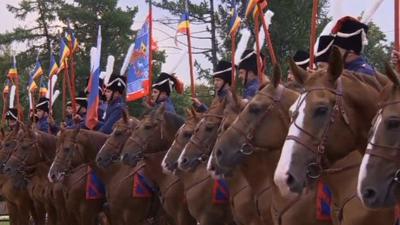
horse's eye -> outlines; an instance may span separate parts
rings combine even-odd
[[[122,131],[118,130],[117,129],[114,133],[115,136],[119,136],[122,135]]]
[[[64,147],[64,151],[68,153],[70,151],[70,147]]]
[[[212,131],[214,127],[210,125],[207,125],[205,129],[207,132],[211,132]]]
[[[317,108],[314,113],[314,117],[316,117],[325,116],[327,113],[329,109],[327,109],[329,108],[325,106],[321,106]]]
[[[400,127],[400,119],[398,118],[390,118],[387,122],[387,129],[392,130],[392,129],[396,129]]]
[[[185,138],[190,138],[192,135],[192,133],[190,132],[184,132],[183,135]]]
[[[150,124],[146,124],[145,126],[144,124],[144,129],[148,130],[152,128],[152,125]]]
[[[258,105],[254,104],[250,104],[249,107],[249,112],[255,114],[257,114],[261,112],[261,107]]]

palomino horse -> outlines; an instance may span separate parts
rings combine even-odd
[[[289,108],[294,102],[298,96],[296,92],[286,88],[280,84],[281,73],[279,67],[275,66],[271,83],[261,90],[258,93],[248,104],[233,123],[218,139],[214,147],[213,152],[212,159],[216,159],[217,166],[224,170],[231,170],[237,166],[239,167],[252,188],[256,198],[257,208],[264,224],[303,224],[307,225],[316,224],[331,224],[328,222],[317,220],[315,214],[316,210],[315,189],[311,191],[301,199],[294,201],[287,201],[280,196],[277,189],[273,183],[273,174],[279,158],[281,148],[285,139],[289,122]]]
[[[233,224],[233,218],[229,204],[214,204],[212,200],[214,180],[206,169],[206,164],[208,160],[211,149],[216,140],[219,128],[224,117],[223,115],[228,101],[225,97],[223,101],[215,100],[211,106],[207,113],[203,114],[203,118],[201,120],[196,126],[193,135],[185,146],[178,160],[178,165],[179,169],[185,172],[180,175],[184,183],[186,196],[190,212],[200,224]]]
[[[68,218],[65,214],[66,210],[65,208],[62,190],[60,185],[50,183],[47,178],[47,174],[50,166],[55,154],[57,138],[52,135],[38,131],[32,131],[29,126],[22,126],[22,130],[19,132],[18,139],[18,143],[15,150],[5,166],[5,171],[12,179],[19,180],[18,184],[23,185],[23,188],[26,188],[32,200],[40,206],[44,208],[47,215],[47,224],[51,225],[62,224],[68,224]],[[45,224],[44,218],[39,224]]]
[[[7,203],[7,208],[9,213],[11,225],[24,225],[29,224],[29,219],[31,214],[34,221],[38,223],[43,220],[44,216],[44,211],[38,212],[39,210],[35,209],[34,204],[28,193],[26,189],[15,188],[16,181],[10,178],[2,172],[5,165],[12,153],[16,149],[17,145],[17,136],[18,130],[13,130],[5,136],[2,130],[2,136],[3,136],[0,149],[0,164],[1,168],[0,173],[0,193],[5,199]]]
[[[62,129],[59,134],[57,145],[57,151],[52,164],[48,173],[49,180],[53,182],[58,182],[64,185],[64,190],[65,204],[71,217],[70,219],[74,221],[73,224],[86,225],[96,225],[99,214],[102,210],[104,199],[92,199],[88,200],[85,198],[86,194],[86,180],[88,173],[88,163],[90,160],[95,158],[95,153],[90,149],[95,148],[100,149],[107,137],[107,135],[77,128],[78,129]]]
[[[152,195],[158,194],[161,199],[161,203],[170,220],[173,224],[182,225],[192,225],[197,224],[195,220],[190,214],[185,203],[185,199],[183,185],[178,177],[171,175],[162,173],[161,162],[165,155],[166,151],[173,141],[176,133],[185,120],[173,113],[165,112],[165,106],[163,105],[143,118],[124,145],[122,152],[123,156],[123,162],[128,165],[135,167],[135,173],[142,173],[149,181],[149,188],[157,192]]]
[[[379,103],[380,108],[374,119],[370,133],[369,142],[360,168],[358,184],[358,192],[359,196],[363,201],[364,205],[371,208],[376,208],[393,207],[396,203],[400,201],[400,174],[399,170],[400,166],[400,141],[399,137],[400,121],[399,112],[400,114],[400,80],[398,76],[389,65],[386,65],[387,74],[391,81],[391,85],[386,85],[381,95]]]
[[[132,193],[134,176],[132,172],[134,169],[130,166],[125,165],[120,162],[120,157],[122,149],[125,143],[132,134],[133,131],[139,123],[140,121],[134,118],[128,118],[126,113],[124,113],[124,117],[114,125],[114,129],[113,132],[104,144],[100,151],[97,153],[96,160],[97,165],[103,170],[110,172],[114,175],[111,182],[106,182],[107,194],[107,207],[110,219],[113,224],[133,224],[131,218],[135,216],[135,223],[139,223],[144,220],[152,216],[150,210],[154,210],[157,204],[153,204],[154,199],[150,198],[133,198]],[[139,208],[143,208],[143,211],[138,211]],[[117,169],[116,173],[111,171]]]
[[[364,149],[367,142],[367,135],[371,120],[377,110],[376,103],[378,99],[382,83],[387,83],[386,77],[380,75],[370,76],[344,71],[342,57],[338,49],[334,46],[327,69],[321,69],[309,74],[290,61],[290,66],[297,81],[304,85],[305,90],[291,108],[292,121],[283,147],[281,156],[274,176],[274,180],[283,195],[289,198],[293,198],[305,192],[308,187],[322,175],[324,181],[331,187],[333,198],[332,211],[334,224],[364,225],[373,224],[393,224],[393,210],[384,210],[372,211],[364,208],[360,200],[356,196],[356,192],[358,169],[361,159],[357,152],[349,155],[349,153],[357,149]]]

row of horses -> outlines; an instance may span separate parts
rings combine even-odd
[[[26,225],[33,219],[34,224],[67,225],[121,224],[232,225],[314,225],[343,225],[394,224],[395,219],[393,207],[397,201],[397,192],[400,175],[397,165],[400,159],[398,155],[398,131],[400,124],[397,107],[400,82],[394,71],[387,67],[387,77],[379,75],[371,77],[343,70],[343,63],[339,52],[334,48],[328,68],[311,73],[305,72],[291,61],[290,66],[296,79],[305,89],[300,93],[281,84],[281,72],[278,66],[274,67],[271,82],[261,89],[248,104],[244,104],[234,93],[223,100],[215,100],[206,113],[200,114],[188,109],[186,120],[175,114],[167,112],[163,106],[146,114],[139,120],[124,113],[123,118],[117,122],[111,135],[83,129],[62,129],[57,136],[46,134],[24,125],[18,130],[3,136],[0,154],[1,173],[0,178],[0,192],[7,202],[12,225]],[[317,194],[321,180],[329,186],[332,193],[331,209],[329,218],[318,218],[317,213],[321,208]],[[106,192],[104,198],[87,199],[86,195],[88,174],[93,171],[102,179]],[[229,198],[224,202],[214,201],[217,186],[223,179],[229,183]],[[141,188],[144,196],[133,196],[134,188]]]

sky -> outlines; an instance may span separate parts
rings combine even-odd
[[[164,25],[158,22],[154,22],[154,35],[160,49],[166,50],[167,56],[166,63],[162,66],[162,70],[166,72],[174,72],[183,79],[186,84],[189,84],[189,66],[187,54],[185,46],[181,45],[175,46],[174,39],[175,29],[176,25],[172,25],[172,28]],[[376,0],[330,0],[329,15],[335,18],[346,15],[359,16],[362,11],[367,11]],[[376,23],[387,36],[388,41],[393,41],[394,37],[394,21],[393,0],[384,0],[378,9],[371,20]],[[28,26],[33,20],[34,16],[28,16],[27,21],[22,22],[14,18],[12,14],[7,11],[6,6],[8,4],[15,5],[22,0],[0,0],[0,33],[9,31],[19,26]],[[140,29],[148,11],[148,6],[144,0],[119,0],[118,4],[122,7],[126,7],[139,6],[139,11],[134,19],[134,23],[131,29]],[[154,20],[162,20],[168,18],[178,20],[179,18],[169,14],[168,12],[155,8],[153,15]],[[211,68],[211,64],[205,59],[203,55],[194,55],[194,59],[201,64],[203,68]],[[209,41],[193,41],[193,47],[202,47],[210,45]],[[205,26],[192,26],[192,33],[203,30]],[[186,38],[182,36],[178,39],[185,42]],[[13,45],[13,48],[21,48],[21,45]],[[191,0],[192,3],[200,2],[200,0]],[[119,71],[119,67],[114,69]]]

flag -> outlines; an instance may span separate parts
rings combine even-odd
[[[51,77],[56,74],[57,74],[59,69],[53,54],[51,54],[50,64],[49,71],[49,77]]]
[[[68,42],[68,45],[71,49],[72,53],[76,52],[79,48],[79,44],[77,39],[75,35],[75,32],[70,28],[69,27],[66,34],[66,38]]]
[[[37,79],[38,78],[42,75],[43,75],[43,70],[41,64],[39,60],[37,60],[36,63],[35,67],[31,74],[31,76],[33,79]]]
[[[187,35],[189,35],[188,32],[190,27],[189,12],[188,8],[188,4],[187,0],[185,2],[185,10],[182,15],[178,24],[177,30],[175,36],[175,45],[177,45],[177,38],[179,33]]]
[[[240,27],[241,22],[241,18],[238,15],[236,3],[236,0],[232,0],[231,3],[231,16],[232,16],[230,21],[229,30],[229,36],[236,35],[236,34]]]
[[[42,76],[40,80],[40,86],[39,93],[41,97],[45,97],[46,96],[48,91],[47,87],[47,83],[45,82],[45,78]]]
[[[99,90],[98,92],[99,84],[100,68],[101,46],[102,41],[101,32],[101,26],[99,26],[98,31],[97,46],[96,48],[92,48],[90,53],[91,55],[91,63],[90,76],[88,88],[89,92],[88,102],[87,113],[85,124],[89,129],[93,129],[97,126],[98,122],[98,117],[99,95]]]
[[[36,91],[38,87],[32,76],[31,76],[29,80],[28,87],[28,91],[32,93],[32,92]]]
[[[13,64],[12,68],[10,68],[7,76],[9,79],[13,79],[17,78],[18,74],[16,64],[16,60],[14,55],[13,60]]]
[[[134,101],[146,96],[150,93],[150,87],[149,72],[150,66],[149,62],[150,50],[152,49],[151,44],[149,41],[149,20],[148,16],[143,25],[136,38],[134,47],[129,63],[128,67],[127,86],[127,101]]]
[[[64,63],[66,59],[70,56],[70,50],[68,46],[67,46],[65,42],[61,37],[60,44],[60,60],[59,64],[60,66],[58,72],[62,71],[64,69],[65,65],[65,63]]]
[[[247,2],[245,14],[245,17],[249,17],[252,13],[253,14],[255,8],[257,4],[257,0],[248,0]]]

